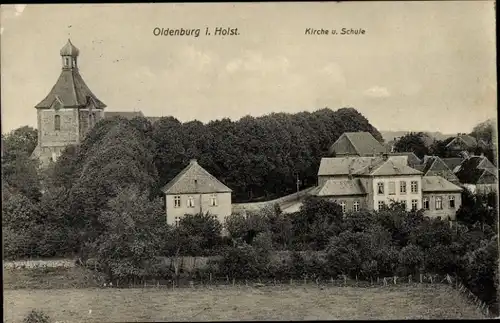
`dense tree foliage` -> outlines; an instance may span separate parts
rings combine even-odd
[[[296,114],[276,113],[257,118],[249,116],[244,117],[237,121],[226,119],[212,121],[205,125],[197,121],[182,123],[171,117],[162,118],[153,125],[152,137],[156,144],[155,164],[159,172],[159,185],[164,185],[186,166],[190,159],[196,158],[202,166],[232,189],[234,202],[265,200],[285,195],[296,191],[296,176],[301,179],[302,187],[315,185],[320,159],[325,155],[329,147],[344,131],[370,131],[377,139],[381,139],[380,133],[360,114],[353,108],[345,108],[335,111],[324,109],[312,113],[304,112]]]
[[[412,152],[420,158],[423,158],[424,156],[429,154],[429,149],[426,144],[424,138],[425,134],[421,132],[416,133],[410,132],[397,140],[394,144],[394,148],[396,152]]]
[[[41,195],[40,177],[37,170],[38,166],[38,161],[30,156],[37,145],[37,131],[30,127],[25,126],[17,129],[5,135],[2,135],[2,185],[7,191],[7,193],[20,193],[32,200],[37,201]]]

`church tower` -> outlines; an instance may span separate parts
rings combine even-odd
[[[106,105],[95,96],[86,85],[78,70],[78,61],[79,51],[69,40],[59,53],[62,59],[62,71],[56,83],[46,97],[39,103],[35,107],[37,111],[38,133],[38,144],[33,154],[40,159],[42,167],[56,160],[67,145],[79,143],[92,126],[104,117],[104,109]]]

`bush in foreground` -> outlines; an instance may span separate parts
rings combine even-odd
[[[48,323],[51,321],[50,320],[49,316],[42,311],[37,310],[33,310],[24,318],[23,323]]]

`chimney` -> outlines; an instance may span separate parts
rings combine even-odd
[[[350,165],[348,168],[348,178],[351,179],[352,179],[352,169]]]
[[[190,162],[191,165],[197,164],[197,160],[195,159],[191,159]]]

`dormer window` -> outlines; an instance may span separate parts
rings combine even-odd
[[[55,115],[54,118],[54,130],[56,131],[60,131],[61,129],[61,122],[60,117],[59,115]]]

